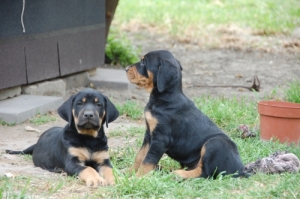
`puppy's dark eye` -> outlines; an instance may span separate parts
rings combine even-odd
[[[83,104],[84,103],[80,101],[78,102],[77,103],[78,106],[82,106]]]
[[[102,107],[102,104],[101,103],[97,103],[96,106],[100,108]]]

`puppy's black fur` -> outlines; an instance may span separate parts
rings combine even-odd
[[[132,169],[136,170],[138,176],[142,176],[155,168],[164,153],[173,159],[179,162],[182,168],[174,172],[183,178],[202,177],[215,177],[222,172],[222,174],[233,174],[233,176],[248,176],[243,171],[244,166],[241,161],[236,144],[223,132],[205,115],[196,107],[192,101],[185,96],[182,90],[182,77],[181,73],[182,67],[170,52],[162,50],[150,52],[145,55],[140,62],[131,65],[126,68],[127,76],[130,82],[146,89],[150,94],[150,98],[145,108],[145,119],[147,128],[142,146],[136,157]]]
[[[118,111],[108,98],[96,90],[90,89],[85,89],[71,97],[59,107],[58,112],[61,117],[68,122],[65,128],[58,127],[54,127],[44,132],[37,141],[37,143],[22,151],[15,151],[7,150],[6,152],[10,154],[32,154],[34,165],[53,172],[58,172],[63,170],[69,175],[78,175],[81,179],[85,181],[88,186],[93,186],[110,184],[114,184],[114,178],[112,172],[112,166],[110,162],[108,151],[107,140],[103,127],[104,123],[108,124],[116,119],[119,115]]]

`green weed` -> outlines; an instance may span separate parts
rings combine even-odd
[[[285,91],[285,99],[290,102],[299,103],[300,103],[300,81],[298,80],[294,80],[288,84],[288,88]]]
[[[14,126],[17,124],[15,123],[8,123],[0,119],[0,126]]]
[[[120,65],[124,67],[125,67],[130,64],[132,64],[136,62],[140,59],[139,55],[140,53],[140,49],[133,46],[129,40],[127,39],[125,35],[119,34],[112,30],[110,30],[110,32],[108,36],[106,45],[105,49],[105,53],[106,55],[113,65]]]
[[[56,119],[56,118],[48,114],[41,115],[39,114],[37,115],[34,118],[30,119],[30,122],[36,125],[44,124],[49,122],[57,120]]]

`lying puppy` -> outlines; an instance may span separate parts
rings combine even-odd
[[[145,55],[140,62],[131,65],[126,68],[127,77],[130,82],[146,89],[150,94],[150,98],[145,108],[145,120],[147,128],[142,146],[136,157],[132,168],[137,172],[137,176],[141,176],[149,172],[155,168],[164,153],[173,159],[179,162],[182,168],[174,172],[182,178],[211,177],[215,178],[219,173],[233,174],[234,177],[243,176],[248,176],[243,171],[244,166],[241,161],[237,147],[233,141],[224,133],[205,115],[197,108],[192,101],[185,96],[182,90],[182,77],[181,72],[182,68],[180,64],[170,52],[163,50],[150,52]]]
[[[112,171],[112,166],[110,162],[106,137],[103,126],[106,122],[106,126],[117,118],[120,113],[108,98],[97,91],[92,89],[85,89],[71,97],[59,107],[58,112],[61,117],[68,122],[65,128],[58,127],[54,127],[44,132],[40,137],[37,143],[22,151],[15,151],[7,150],[6,152],[10,154],[32,154],[34,165],[53,172],[59,172],[63,170],[69,175],[77,175],[89,186],[106,185],[110,185],[114,184],[114,177]]]

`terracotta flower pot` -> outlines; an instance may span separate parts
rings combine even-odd
[[[259,101],[258,104],[258,111],[260,115],[260,138],[263,140],[269,140],[273,137],[278,139],[282,143],[294,143],[298,145],[300,140],[300,104],[296,103],[285,102],[277,101]]]

